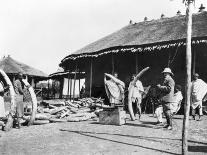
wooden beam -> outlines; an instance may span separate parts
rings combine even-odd
[[[74,77],[74,81],[73,94],[73,102],[75,98],[75,89],[76,79],[77,67],[77,62],[76,64],[75,74]]]
[[[92,84],[93,80],[92,82],[93,76],[93,59],[91,57],[90,70],[90,94],[89,94],[91,98],[92,90]]]
[[[72,98],[71,99],[72,93],[72,78],[70,78],[70,102]],[[71,71],[71,73],[72,73],[72,72]]]
[[[70,82],[69,84],[70,80],[69,78],[70,72],[68,72],[68,84],[67,95],[67,99],[69,99],[69,94]]]
[[[80,77],[79,80],[79,99],[81,97],[80,94],[81,89],[80,88]],[[79,76],[80,74],[80,69],[79,71]]]
[[[114,57],[113,53],[111,53],[112,55],[111,54],[112,66],[112,76],[114,73]]]
[[[136,51],[135,56],[135,73],[138,74],[138,53]]]
[[[188,153],[188,135],[189,117],[190,106],[191,90],[191,86],[190,88],[191,80],[191,62],[192,58],[191,53],[191,44],[192,26],[192,7],[193,0],[188,0],[187,3],[186,18],[187,16],[187,31],[186,48],[186,75],[187,73],[186,79],[185,104],[184,111],[185,109],[183,122],[182,137],[182,153],[183,155],[187,155]]]
[[[193,61],[192,59],[193,62],[192,63],[193,65],[192,68],[193,66],[192,71],[194,75],[196,71],[195,72],[196,64],[196,52],[194,46],[192,51],[193,55]]]

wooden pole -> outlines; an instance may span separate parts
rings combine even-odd
[[[74,80],[73,93],[73,102],[75,98],[75,90],[76,78],[77,68],[77,64],[76,62],[76,67],[75,71]]]
[[[71,102],[72,90],[72,78],[70,78],[70,100]],[[72,71],[71,74],[72,76]]]
[[[187,31],[186,48],[186,70],[187,68],[186,74],[187,72],[186,81],[186,85],[185,102],[185,110],[183,122],[182,137],[182,153],[183,155],[187,155],[188,153],[188,135],[189,117],[190,106],[191,88],[190,86],[191,82],[191,58],[192,60],[191,53],[191,43],[192,25],[192,4],[193,0],[188,0],[187,3],[187,8],[186,12],[187,20]]]
[[[92,84],[93,72],[92,74],[93,70],[93,62],[92,64],[93,61],[91,57],[90,71],[90,96],[91,98],[92,90]]]
[[[79,79],[79,99],[80,97],[80,90],[81,92],[80,83],[80,76]],[[80,69],[79,71],[79,77],[80,75]]]
[[[48,92],[47,96],[48,94],[48,100],[49,98],[49,92],[50,94],[49,89],[49,78],[48,80]]]
[[[114,73],[114,56],[112,52],[112,76]]]
[[[195,74],[196,60],[196,52],[194,47],[192,51],[193,53],[193,69],[192,70],[193,74]]]
[[[136,53],[135,58],[135,73],[138,74],[138,53]]]
[[[69,84],[70,80],[69,78],[70,72],[68,72],[68,84],[67,95],[67,99],[69,99],[69,94],[70,82]]]

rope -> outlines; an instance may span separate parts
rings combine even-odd
[[[177,56],[177,53],[178,53],[178,47],[179,47],[179,45],[177,46],[176,51],[171,61],[170,61],[170,56],[169,56],[169,61],[168,61],[168,68],[173,62],[175,60],[175,57]],[[169,55],[170,55],[170,54]]]

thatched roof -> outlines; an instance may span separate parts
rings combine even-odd
[[[100,55],[105,54],[112,52],[116,53],[120,51],[129,51],[134,52],[139,51],[143,51],[165,48],[171,46],[176,46],[178,42],[184,44],[184,40],[186,37],[186,16],[182,15],[173,17],[141,22],[140,23],[130,24],[115,32],[105,37],[86,46],[79,50],[64,58],[61,63],[63,63],[68,59],[74,59],[82,57],[96,57]],[[201,12],[203,13],[193,14],[193,24],[192,37],[194,41],[193,43],[197,43],[197,39],[202,42],[204,37],[206,42],[207,35],[207,12]]]
[[[76,73],[76,79],[80,79],[85,78],[85,72],[75,72],[77,73],[73,72],[69,72],[67,71],[65,72],[63,68],[59,67],[57,71],[57,72],[50,74],[49,77],[51,79],[67,78],[74,78]]]
[[[7,74],[16,74],[20,72],[26,75],[40,77],[47,77],[48,75],[43,72],[39,70],[22,63],[15,60],[9,56],[7,57],[3,57],[0,61],[0,68],[4,70]]]

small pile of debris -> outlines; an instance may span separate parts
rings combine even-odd
[[[97,118],[99,112],[103,110],[103,108],[106,108],[110,106],[104,105],[104,99],[90,97],[92,98],[84,98],[72,101],[66,100],[67,101],[61,100],[45,100],[41,102],[40,103],[37,109],[37,112],[34,123],[36,125],[51,123],[60,122],[75,122],[84,121],[92,119]],[[31,111],[27,111],[24,115],[30,115]]]

